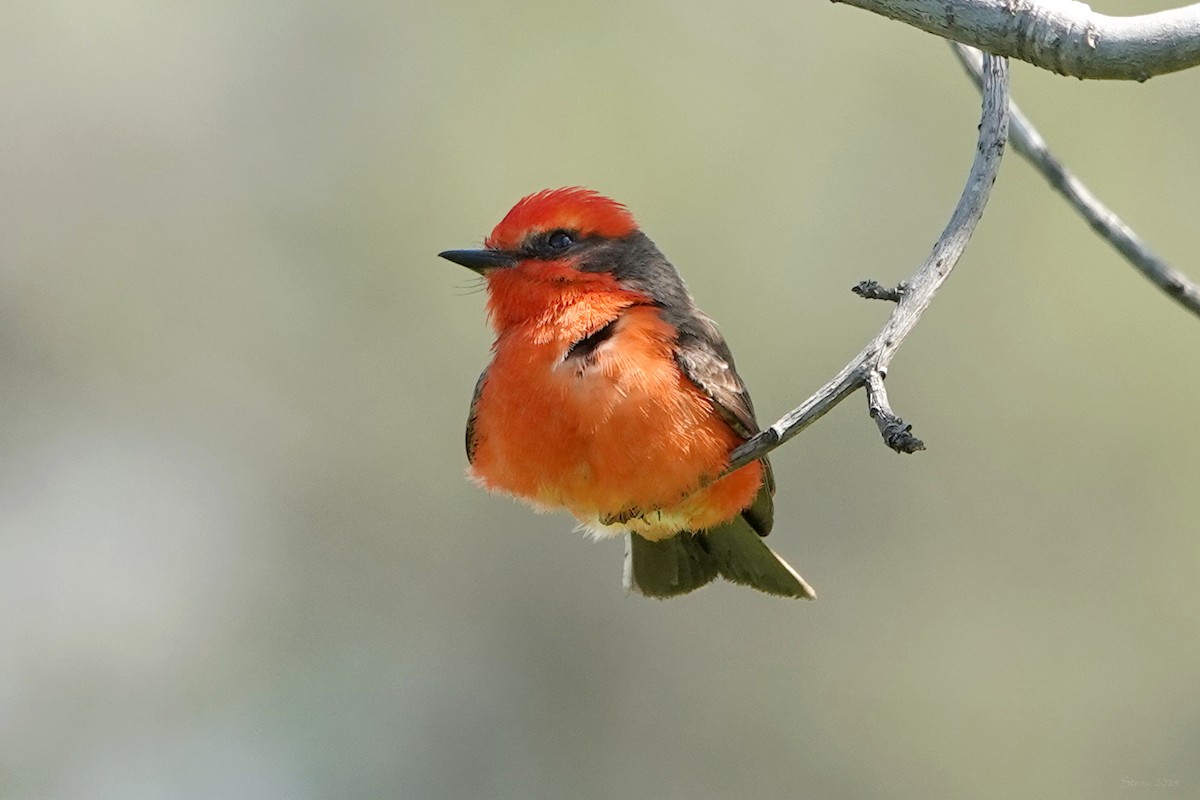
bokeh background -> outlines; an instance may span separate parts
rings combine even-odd
[[[791,2],[262,3],[47,0],[0,8],[0,798],[929,798],[1200,796],[1200,322],[1163,297],[1099,241],[1013,152],[967,257],[894,363],[890,396],[930,449],[909,458],[885,450],[857,395],[774,456],[779,486],[774,544],[819,588],[817,603],[784,602],[724,584],[666,604],[624,594],[620,544],[585,542],[565,515],[538,515],[467,483],[461,435],[469,397],[490,345],[478,283],[435,253],[476,244],[519,196],[543,187],[585,183],[627,202],[723,327],[766,421],[806,398],[876,331],[888,309],[848,293],[860,278],[896,282],[916,268],[946,220],[973,154],[979,99],[938,39],[848,7]],[[1166,257],[1199,276],[1200,72],[1135,84],[1083,83],[1016,65],[1014,92],[1061,156]],[[1132,13],[1166,6],[1131,2],[1102,10]]]

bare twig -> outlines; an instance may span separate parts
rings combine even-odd
[[[1017,152],[1027,158],[1046,179],[1088,222],[1093,229],[1116,249],[1148,279],[1194,314],[1200,315],[1200,285],[1155,255],[1140,237],[1113,212],[1101,203],[1076,176],[1072,173],[1051,153],[1042,137],[1015,103],[1010,103],[1011,140]],[[977,86],[981,86],[981,52],[953,41],[951,47]]]
[[[860,387],[867,388],[869,411],[876,421],[887,444],[900,452],[913,452],[924,448],[923,444],[890,408],[883,384],[890,363],[900,345],[920,319],[936,292],[955,266],[984,210],[999,168],[1008,130],[1009,82],[1007,59],[985,55],[983,107],[976,153],[965,187],[949,222],[926,261],[909,280],[889,319],[880,331],[853,360],[803,404],[739,447],[731,454],[730,471],[763,456],[807,427]]]
[[[894,19],[940,36],[972,45],[989,52],[1018,59],[1048,70],[1085,79],[1145,80],[1151,77],[1200,65],[1200,4],[1139,16],[1115,17],[1094,13],[1086,3],[1065,0],[835,0]]]
[[[883,300],[893,302],[899,302],[907,288],[906,284],[902,282],[894,288],[887,288],[875,280],[865,280],[851,288],[852,292],[865,299]]]
[[[912,425],[905,425],[903,420],[892,412],[888,400],[882,372],[876,370],[868,373],[866,380],[869,413],[874,418],[886,444],[895,451],[901,453],[912,453],[925,449],[924,442],[911,434]]]

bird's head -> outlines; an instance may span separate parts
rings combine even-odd
[[[444,251],[438,255],[487,277],[489,293],[489,310],[498,326],[533,316],[567,296],[590,292],[630,292],[667,305],[691,301],[676,271],[641,230],[625,206],[590,189],[571,187],[540,191],[522,198],[494,228],[481,249]]]

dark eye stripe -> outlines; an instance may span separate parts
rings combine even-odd
[[[522,248],[525,253],[534,258],[547,259],[557,259],[580,242],[580,239],[576,231],[564,229],[553,229],[538,234],[529,239]]]

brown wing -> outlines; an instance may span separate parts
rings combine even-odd
[[[675,314],[671,320],[679,331],[675,358],[682,371],[697,387],[711,398],[718,413],[745,440],[759,432],[750,395],[736,370],[732,354],[714,321],[698,310],[692,309],[686,316]],[[760,535],[768,535],[773,523],[773,496],[775,488],[773,473],[768,459],[762,458],[765,472],[763,484],[753,503],[741,513]]]
[[[477,443],[475,433],[475,426],[477,415],[477,406],[487,374],[486,368],[478,379],[474,389],[469,411],[465,435],[466,452],[469,464],[473,462]]]

